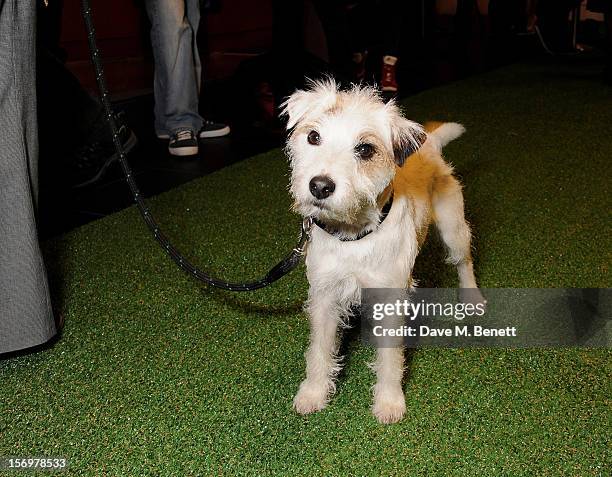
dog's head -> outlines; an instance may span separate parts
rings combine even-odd
[[[294,209],[304,216],[312,216],[326,222],[357,227],[363,227],[379,215],[378,198],[391,183],[397,167],[402,166],[407,157],[419,148],[425,137],[421,126],[404,118],[394,102],[384,102],[374,88],[357,86],[341,92],[333,80],[329,79],[320,82],[312,82],[310,89],[297,91],[283,103],[283,114],[288,117],[287,128],[291,131],[287,144],[287,151],[291,162],[292,172],[290,191],[294,197]]]

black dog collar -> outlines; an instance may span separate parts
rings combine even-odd
[[[326,232],[331,235],[337,238],[341,241],[356,241],[361,239],[373,232],[376,229],[361,232],[354,238],[339,237],[335,231],[329,229],[326,224],[320,221],[316,218],[313,218],[313,223]],[[378,226],[385,220],[391,208],[393,201],[393,194],[384,206],[381,211],[381,217]]]

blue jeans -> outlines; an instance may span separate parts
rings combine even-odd
[[[158,135],[169,134],[181,129],[190,129],[197,133],[201,129],[203,121],[198,111],[198,107],[201,77],[201,64],[196,41],[197,33],[200,20],[200,0],[146,0],[145,4],[152,27],[151,34],[155,67],[154,89],[155,105],[155,130]]]

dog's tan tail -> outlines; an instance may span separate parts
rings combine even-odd
[[[437,149],[440,150],[453,140],[461,136],[465,131],[465,127],[458,123],[448,122],[444,123],[440,122],[429,122],[424,125],[424,128],[428,135],[428,138],[434,142]]]

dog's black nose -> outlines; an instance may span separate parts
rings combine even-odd
[[[311,193],[315,198],[320,199],[324,199],[328,197],[334,192],[335,188],[335,184],[329,177],[325,176],[315,176],[310,180],[309,187]]]

